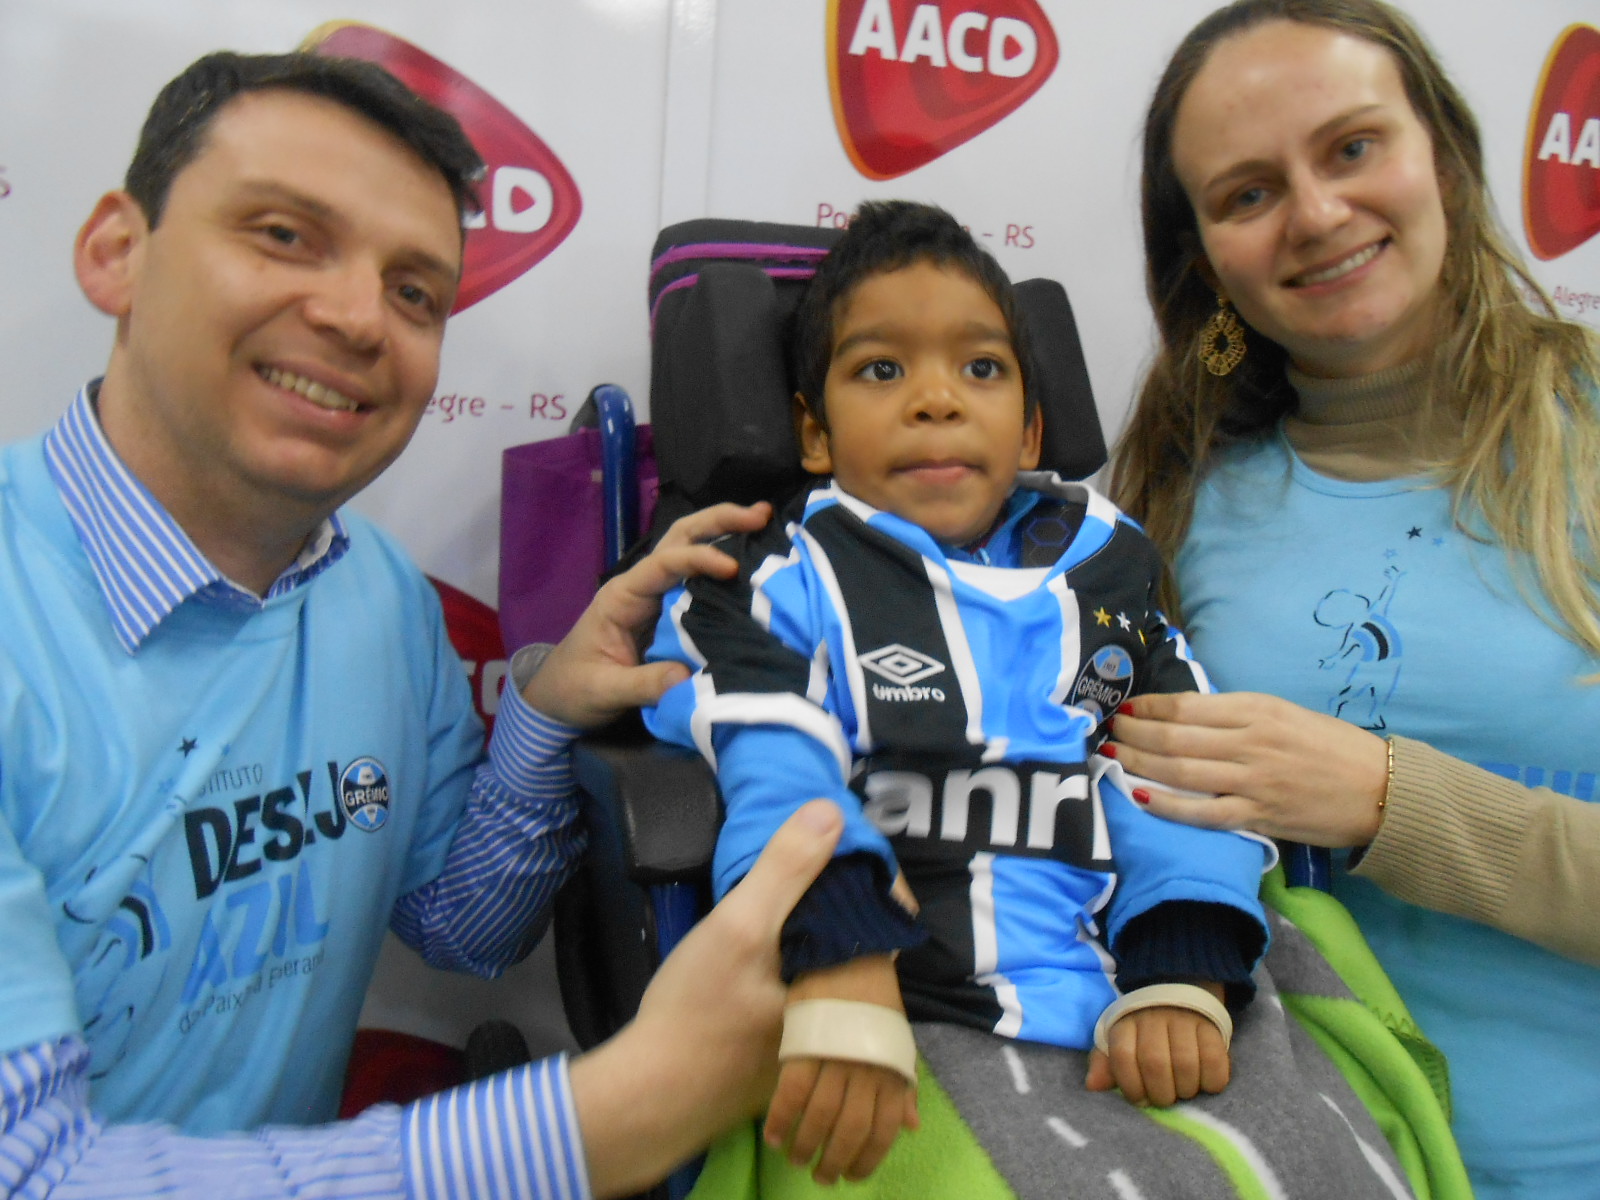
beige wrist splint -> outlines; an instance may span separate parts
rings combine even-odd
[[[1195,985],[1180,983],[1163,983],[1145,986],[1119,997],[1103,1011],[1094,1028],[1094,1046],[1103,1053],[1109,1053],[1108,1039],[1110,1029],[1121,1017],[1140,1010],[1153,1007],[1178,1007],[1194,1011],[1210,1020],[1221,1033],[1225,1049],[1231,1045],[1233,1024],[1226,1007],[1208,991]]]
[[[778,1057],[781,1062],[800,1056],[861,1062],[894,1070],[914,1086],[916,1082],[916,1047],[909,1022],[899,1011],[879,1005],[856,1001],[821,999],[795,1002],[786,1008]]]

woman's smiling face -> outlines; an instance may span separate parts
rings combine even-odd
[[[1308,374],[1335,378],[1365,374],[1408,362],[1425,351],[1433,332],[1447,232],[1432,139],[1411,105],[1393,57],[1378,44],[1320,26],[1273,20],[1218,43],[1180,102],[1170,147],[1176,171],[1192,204],[1211,277],[1251,327],[1284,347],[1294,364]]]

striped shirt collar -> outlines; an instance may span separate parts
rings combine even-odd
[[[99,380],[83,388],[62,418],[44,437],[44,451],[49,469],[105,597],[116,636],[129,654],[133,654],[160,622],[188,600],[244,611],[260,610],[266,602],[306,582],[341,558],[350,541],[338,513],[325,520],[296,560],[261,597],[227,579],[196,546],[170,514],[119,458],[100,427],[94,406]]]

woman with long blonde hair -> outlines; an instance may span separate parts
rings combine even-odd
[[[1129,769],[1159,783],[1141,797],[1165,817],[1340,848],[1334,883],[1418,1020],[1452,1061],[1457,1135],[1480,1196],[1591,1196],[1600,1162],[1600,1042],[1588,1031],[1600,989],[1600,807],[1592,804],[1600,768],[1600,359],[1593,330],[1561,319],[1495,227],[1475,119],[1415,28],[1381,0],[1240,0],[1202,20],[1174,53],[1148,111],[1144,138],[1143,215],[1148,287],[1162,342],[1114,461],[1114,492],[1175,563],[1168,596],[1224,696],[1143,696],[1118,716],[1111,751]]]

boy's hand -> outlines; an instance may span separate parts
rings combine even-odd
[[[1110,1055],[1091,1049],[1086,1088],[1102,1092],[1116,1086],[1132,1104],[1166,1107],[1181,1099],[1191,1099],[1201,1091],[1218,1094],[1229,1084],[1232,1064],[1220,1030],[1208,1018],[1190,1009],[1164,1006],[1144,1009],[1126,1015],[1111,1026],[1108,1038]],[[1201,984],[1207,990],[1222,999],[1221,985]]]
[[[783,1063],[765,1127],[766,1141],[777,1149],[787,1147],[791,1161],[802,1167],[822,1151],[812,1173],[818,1183],[831,1184],[842,1176],[855,1181],[867,1177],[885,1157],[901,1127],[916,1129],[919,1125],[914,1088],[899,1074],[886,1068],[849,1061],[799,1058]],[[869,956],[799,976],[790,988],[789,1002],[811,999],[843,999],[877,1004],[904,1013],[891,954]]]

